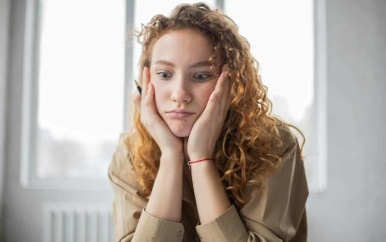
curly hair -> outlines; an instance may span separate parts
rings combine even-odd
[[[258,70],[259,65],[252,55],[248,41],[238,33],[238,27],[228,16],[216,10],[212,10],[204,3],[191,4],[184,4],[177,6],[168,17],[161,15],[154,16],[148,24],[142,26],[142,30],[137,35],[138,40],[142,45],[142,51],[140,61],[140,75],[138,79],[142,80],[142,68],[150,66],[152,46],[165,32],[173,30],[190,29],[198,31],[207,36],[214,46],[212,58],[220,61],[222,65],[227,63],[229,76],[231,83],[230,89],[231,103],[225,122],[215,148],[215,159],[217,168],[228,196],[238,207],[242,207],[246,202],[243,195],[246,185],[253,184],[260,187],[267,176],[274,171],[281,161],[278,149],[283,144],[280,135],[280,130],[285,123],[271,115],[271,102],[267,96],[267,88],[263,85]],[[140,121],[140,114],[134,109],[134,127],[125,140],[125,144],[129,151],[129,157],[138,176],[138,181],[142,188],[142,196],[149,198],[158,171],[161,153],[157,144]]]

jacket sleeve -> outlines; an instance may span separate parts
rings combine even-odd
[[[281,241],[302,242],[306,241],[307,233],[307,227],[305,209],[305,205],[308,195],[308,190],[304,166],[300,153],[299,146],[296,139],[290,131],[286,129],[283,134],[282,159],[282,164],[267,180],[266,184],[259,189],[252,185],[247,185],[245,193],[245,197],[248,202],[239,212],[232,206],[214,221],[210,223],[197,226],[196,229],[202,241],[232,241],[253,242],[257,241],[268,242],[277,242]]]
[[[147,200],[139,195],[140,187],[134,180],[135,175],[128,157],[127,149],[122,145],[120,145],[114,154],[109,169],[108,176],[114,192],[113,211],[113,221],[115,238],[114,242],[143,241],[163,241],[178,242],[182,241],[184,230],[182,223],[176,223],[156,218],[147,213],[145,210],[147,204]]]

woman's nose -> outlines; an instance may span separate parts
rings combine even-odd
[[[187,83],[182,80],[179,80],[172,84],[173,86],[173,90],[171,94],[171,98],[174,102],[183,103],[190,103],[192,99],[192,95],[191,94],[188,86]]]

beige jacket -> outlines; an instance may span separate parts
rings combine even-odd
[[[292,134],[283,135],[284,144],[282,148],[282,166],[276,170],[274,174],[269,177],[266,186],[259,189],[251,185],[246,188],[245,193],[248,203],[238,212],[233,205],[215,220],[207,224],[200,225],[193,189],[185,177],[183,188],[182,223],[178,223],[167,221],[153,217],[144,210],[147,204],[147,200],[138,195],[139,185],[130,178],[135,175],[128,157],[128,151],[123,145],[119,146],[114,155],[109,170],[109,176],[114,192],[113,214],[115,237],[115,241],[125,242],[130,241],[145,242],[149,241],[170,242],[191,242],[195,241],[216,242],[247,242],[264,241],[277,242],[281,241],[302,242],[307,241],[307,225],[305,207],[308,191],[303,162],[299,154],[298,143]]]

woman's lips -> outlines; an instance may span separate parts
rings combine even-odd
[[[177,119],[184,119],[189,117],[193,115],[194,113],[189,112],[185,111],[169,111],[171,112],[167,112],[167,114],[170,118]]]

